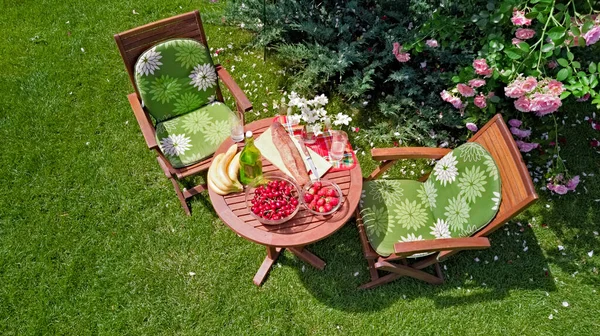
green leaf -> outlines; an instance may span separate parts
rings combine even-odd
[[[490,101],[494,103],[498,103],[500,102],[500,98],[497,96],[492,96],[490,99]]]
[[[479,16],[475,14],[471,17],[471,21],[474,23],[478,21],[479,20]]]
[[[581,77],[581,80],[585,86],[589,86],[590,84],[590,83],[587,77],[584,75],[585,76]]]
[[[565,35],[566,29],[563,27],[554,27],[547,32],[548,36],[553,40],[557,40],[561,38]]]
[[[571,95],[571,92],[568,91],[564,91],[560,96],[560,98],[561,100],[566,98]]]
[[[497,23],[498,23],[503,19],[504,15],[503,13],[499,13],[495,15],[492,18],[492,22]]]
[[[581,68],[581,66],[579,62],[575,61],[574,62],[573,60],[572,65],[575,69],[577,69]]]
[[[567,57],[569,61],[573,61],[574,57],[573,52],[572,54],[569,50],[567,53]]]
[[[569,73],[568,69],[564,68],[560,70],[557,75],[557,79],[558,81],[562,81],[568,77]]]
[[[481,18],[483,19],[478,20],[476,24],[477,24],[478,27],[483,28],[487,25],[488,21],[488,19],[486,18]]]
[[[594,22],[590,20],[590,21],[585,22],[583,26],[582,27],[581,32],[584,34],[588,32],[593,26]]]
[[[459,83],[461,80],[459,76],[454,76],[453,75],[452,80],[454,83]]]
[[[563,66],[561,67],[566,67],[568,66],[568,62],[567,60],[563,58],[559,58],[557,61],[559,65]]]
[[[512,48],[506,48],[504,51],[508,57],[514,60],[522,58],[521,57],[521,50],[515,47],[510,47]]]
[[[541,51],[544,52],[549,52],[553,50],[554,46],[553,44],[549,43],[547,44],[546,44],[541,47]]]
[[[581,34],[578,26],[576,25],[572,25],[570,28],[571,33],[575,36],[579,36]]]
[[[597,69],[596,64],[593,62],[592,61],[589,65],[588,69],[591,74],[595,73]]]
[[[586,42],[584,38],[583,37],[579,37],[578,40],[578,45],[581,46],[586,46]]]
[[[495,6],[493,2],[488,2],[486,8],[491,11],[494,10]]]
[[[526,42],[520,42],[518,45],[519,48],[525,52],[529,52],[530,48],[529,44]]]

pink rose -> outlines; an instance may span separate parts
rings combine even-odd
[[[402,63],[407,62],[410,60],[410,54],[405,52],[402,52],[403,46],[398,43],[399,42],[394,42],[393,45],[393,53],[397,60]]]
[[[537,86],[537,80],[533,77],[529,76],[522,82],[521,87],[525,92],[530,92],[534,90]]]
[[[530,99],[525,96],[520,96],[515,102],[514,100],[514,105],[516,109],[522,112],[530,112],[531,110],[531,103]]]
[[[478,107],[483,109],[484,108],[487,106],[486,99],[486,98],[484,95],[480,94],[474,98],[474,104]]]
[[[437,48],[438,46],[438,44],[437,40],[433,39],[430,39],[426,41],[426,45],[432,48]]]
[[[523,123],[519,120],[515,119],[512,119],[508,121],[508,124],[513,127],[520,127],[522,124]]]
[[[599,25],[594,26],[594,27],[584,34],[583,33],[583,38],[585,39],[587,47],[588,46],[594,44],[600,40],[600,25]]]
[[[529,152],[534,149],[539,147],[539,144],[537,143],[527,143],[520,140],[517,140],[516,143],[520,151],[525,153]]]
[[[486,83],[486,81],[481,79],[473,79],[468,82],[471,87],[473,88],[477,88],[485,85]]]
[[[553,191],[558,194],[561,195],[567,194],[566,193],[570,190],[564,185],[562,185],[560,184],[555,186]]]
[[[560,82],[554,79],[553,79],[551,80],[550,81],[545,88],[546,89],[548,93],[559,96],[564,90],[563,84]]]
[[[532,96],[530,107],[532,111],[536,112],[536,116],[542,116],[551,113],[555,112],[562,104],[560,98],[550,94],[535,93]]]
[[[515,10],[511,19],[511,21],[514,25],[519,26],[525,25],[528,26],[531,24],[532,20],[525,17],[525,13],[526,12],[522,11]]]
[[[471,131],[473,132],[477,132],[478,130],[478,128],[476,124],[472,123],[470,123],[470,122],[466,124],[466,128]]]
[[[551,69],[555,69],[558,65],[558,64],[555,60],[551,60],[553,61],[548,62],[547,67]]]
[[[459,99],[461,98],[456,97],[452,97],[452,98],[449,102],[457,109],[462,109],[467,106]]]
[[[580,181],[580,179],[578,175],[576,176],[575,176],[567,182],[566,186],[568,190],[573,191],[575,190],[578,185]]]
[[[448,92],[449,91],[444,90],[440,93],[441,98],[446,102],[450,102],[453,96]]]
[[[525,138],[530,136],[531,134],[531,130],[522,130],[516,127],[511,127],[510,129],[511,133],[519,138]]]
[[[457,88],[460,94],[465,97],[469,97],[474,96],[475,92],[472,88],[462,83],[457,85]]]
[[[520,80],[515,80],[506,87],[504,88],[506,96],[512,98],[518,98],[525,94],[524,90],[522,88],[522,81]]]
[[[515,36],[520,39],[522,40],[526,40],[531,38],[535,36],[535,31],[531,29],[522,28],[518,28],[516,31]]]
[[[486,59],[482,58],[480,59],[475,59],[473,63],[473,67],[475,68],[475,72],[480,75],[491,75],[491,70],[487,64]]]

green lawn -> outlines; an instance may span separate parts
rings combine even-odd
[[[210,46],[225,49],[217,59],[228,68],[256,106],[248,120],[269,116],[262,105],[278,97],[285,80],[272,60],[264,64],[261,51],[245,48],[251,36],[238,28],[220,25],[222,4],[196,0],[102,1],[27,1],[4,0],[0,29],[4,47],[0,48],[0,182],[0,334],[182,334],[205,335],[401,334],[586,335],[599,333],[600,264],[600,187],[598,154],[587,146],[588,139],[599,135],[586,124],[574,122],[593,112],[586,104],[569,109],[567,141],[564,154],[572,171],[596,175],[585,177],[578,193],[555,198],[540,190],[541,200],[517,219],[491,236],[491,250],[462,253],[444,263],[447,283],[437,287],[406,278],[372,291],[359,291],[355,288],[369,279],[353,221],[326,240],[309,248],[329,263],[324,271],[313,270],[286,251],[262,288],[255,287],[251,280],[264,256],[264,249],[237,236],[219,220],[205,194],[191,200],[193,217],[186,217],[168,181],[147,148],[125,97],[132,89],[112,37],[114,33],[196,8],[203,12]],[[360,155],[364,175],[375,166],[367,155]],[[407,174],[421,168],[406,164]]]

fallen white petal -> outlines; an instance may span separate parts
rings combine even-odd
[[[548,319],[552,320],[553,318],[553,314],[550,314],[548,317]]]
[[[592,251],[594,250],[590,251],[587,253],[590,258],[593,257],[594,251]]]
[[[562,303],[563,308],[564,307],[568,307],[569,305],[569,303],[565,301],[563,302]]]
[[[560,251],[564,250],[564,246],[560,245],[558,245],[558,250]]]
[[[195,276],[197,274],[194,272],[189,272],[190,277],[191,276]]]

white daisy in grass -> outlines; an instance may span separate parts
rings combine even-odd
[[[179,84],[176,78],[171,77],[167,75],[163,75],[155,79],[152,84],[152,88],[150,92],[153,100],[163,103],[168,103],[175,98],[178,94],[181,88],[180,82]]]
[[[214,68],[212,64],[207,64],[202,65],[198,64],[189,76],[193,80],[189,83],[194,85],[193,86],[198,88],[198,91],[202,90],[206,91],[210,87],[212,87],[216,85],[217,76]]]
[[[437,238],[435,239],[447,238],[451,238],[451,235],[448,223],[442,219],[437,219],[437,222],[432,226],[429,228],[433,231],[429,232]]]
[[[389,200],[394,203],[400,200],[403,195],[403,189],[400,181],[392,180],[376,180],[369,183],[369,193],[375,200],[383,202]]]
[[[422,235],[417,236],[413,233],[408,233],[406,237],[401,236],[399,242],[406,242],[419,241],[423,240]]]
[[[491,177],[495,180],[498,180],[499,174],[498,169],[494,160],[491,156],[487,156],[483,162],[486,166],[486,173],[487,171],[489,177]]]
[[[414,201],[411,202],[409,199],[404,199],[404,201],[399,203],[394,210],[395,214],[396,214],[394,218],[398,220],[399,224],[403,227],[409,230],[416,230],[425,225],[427,221],[427,212],[423,205]]]
[[[174,134],[160,140],[161,148],[163,152],[167,155],[172,156],[179,156],[184,154],[188,150],[192,147],[191,143],[191,139],[185,136],[185,134],[178,135]]]
[[[501,198],[501,194],[498,192],[493,192],[494,197],[492,197],[492,201],[494,202],[494,207],[493,205],[492,210],[498,210],[500,204]]]
[[[379,208],[374,205],[371,207],[366,208],[360,211],[362,216],[365,228],[370,235],[374,235],[378,237],[385,236],[386,233],[390,232],[394,226],[394,224],[388,220],[388,214],[387,210],[385,206]]]
[[[457,165],[457,161],[452,152],[442,158],[434,167],[434,175],[437,181],[440,181],[443,186],[446,186],[447,183],[451,183],[455,180],[458,175],[458,171],[456,165]]]
[[[447,223],[449,224],[453,231],[460,231],[463,227],[464,224],[468,222],[469,216],[470,208],[465,199],[459,195],[458,196],[449,200],[449,204],[445,208],[446,212],[444,214],[447,218]]]
[[[181,95],[174,104],[175,108],[173,112],[180,114],[192,111],[192,110],[196,109],[202,105],[202,98],[194,93],[189,92]]]
[[[460,147],[461,153],[461,157],[466,161],[470,162],[479,161],[483,155],[487,154],[486,153],[485,149],[480,145],[476,143],[472,142],[467,142]]]
[[[436,203],[437,191],[434,184],[431,179],[428,179],[427,181],[422,184],[419,188],[418,192],[418,196],[421,198],[422,202],[428,205],[429,205],[430,209],[434,209],[436,207]]]
[[[155,51],[155,48],[152,48],[145,53],[139,60],[136,67],[137,74],[143,75],[154,74],[154,71],[159,69],[162,64],[159,60],[163,57],[159,52]]]
[[[481,197],[483,192],[485,192],[484,184],[487,184],[486,177],[483,170],[480,169],[480,166],[475,166],[471,167],[467,167],[461,176],[458,180],[458,185],[460,188],[460,195],[463,195],[469,203],[474,203],[477,197]]]
[[[176,61],[181,63],[185,68],[191,68],[203,62],[208,60],[206,56],[206,51],[205,47],[198,43],[191,41],[181,41],[183,42],[175,46],[175,51]]]
[[[204,138],[206,142],[215,145],[219,144],[226,138],[230,135],[230,126],[228,121],[224,120],[218,120],[217,122],[211,123],[205,128],[204,133]]]
[[[201,132],[211,126],[212,119],[206,111],[198,111],[200,112],[195,112],[184,116],[182,121],[183,123],[183,128],[188,132],[194,134]]]

